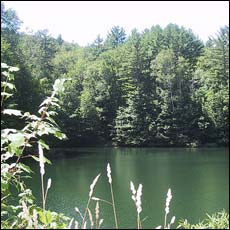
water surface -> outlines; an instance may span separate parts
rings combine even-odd
[[[71,217],[80,218],[73,208],[77,207],[83,212],[88,199],[89,187],[95,177],[101,172],[101,176],[95,188],[94,196],[111,201],[110,190],[106,173],[106,167],[108,162],[110,163],[112,170],[113,187],[118,219],[119,228],[136,228],[136,211],[135,206],[131,198],[130,181],[133,181],[136,188],[140,182],[143,186],[142,205],[141,219],[145,219],[142,225],[145,228],[154,228],[159,225],[163,224],[164,218],[165,201],[168,188],[172,189],[172,201],[171,199],[169,218],[176,215],[176,221],[181,218],[186,218],[190,222],[194,223],[204,218],[206,213],[213,213],[224,209],[229,211],[229,150],[221,148],[192,149],[176,148],[80,148],[66,151],[67,158],[52,160],[52,165],[46,166],[46,180],[52,177],[52,186],[47,197],[47,208],[59,212],[61,212]],[[100,203],[100,216],[104,219],[103,228],[111,228],[115,226],[114,223],[112,207],[105,203]],[[31,166],[35,173],[32,180],[28,182],[32,187],[34,195],[40,199],[40,188],[39,167],[37,163],[32,163]],[[91,204],[91,211],[94,212],[95,206],[94,200]]]

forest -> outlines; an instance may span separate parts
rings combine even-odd
[[[77,44],[64,41],[60,35],[56,38],[52,37],[47,30],[32,32],[19,32],[22,23],[13,9],[5,9],[1,3],[1,62],[21,69],[15,75],[15,97],[8,100],[4,106],[11,109],[19,108],[23,111],[29,111],[36,114],[37,107],[50,92],[55,79],[65,79],[65,89],[60,95],[59,107],[55,110],[55,120],[67,137],[66,141],[60,143],[50,137],[49,141],[52,146],[130,146],[134,147],[145,146],[173,146],[194,147],[207,145],[224,146],[229,146],[229,26],[223,25],[215,35],[210,35],[209,39],[205,44],[189,29],[173,24],[168,24],[165,28],[155,25],[140,32],[134,28],[129,36],[121,26],[113,26],[104,41],[99,35],[92,44],[82,47]],[[17,122],[6,116],[2,122],[2,128],[9,127],[21,128],[21,122]]]
[[[21,32],[23,23],[13,9],[5,9],[4,3],[1,3],[1,166],[1,229],[90,229],[129,227],[140,229],[147,227],[158,229],[169,229],[174,224],[183,229],[229,229],[229,186],[229,148],[195,148],[199,147],[218,147],[229,146],[229,25],[224,25],[204,43],[191,29],[174,24],[169,24],[164,28],[156,24],[140,32],[134,28],[129,36],[121,26],[113,26],[104,40],[99,34],[92,44],[83,47],[73,42],[64,41],[61,35],[56,38],[50,35],[48,30]],[[53,159],[51,151],[58,156],[58,150],[63,154]],[[155,147],[153,148],[116,148],[118,147]],[[156,147],[188,147],[186,148],[154,148]],[[100,188],[95,189],[98,179]],[[198,219],[190,219],[195,214]],[[78,28],[72,28],[74,34]],[[189,223],[199,221],[196,225]],[[68,155],[67,150],[74,153]],[[52,158],[52,163],[47,157]]]

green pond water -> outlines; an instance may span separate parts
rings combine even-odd
[[[195,149],[173,148],[79,148],[75,149],[57,150],[67,156],[52,160],[52,165],[46,165],[46,170],[45,179],[52,178],[52,185],[47,197],[47,208],[57,212],[61,212],[68,216],[79,220],[79,216],[73,208],[78,207],[84,213],[85,206],[88,199],[89,187],[95,177],[100,173],[102,173],[94,190],[94,196],[106,200],[111,201],[110,189],[107,176],[106,167],[109,161],[112,171],[112,181],[119,228],[136,228],[136,208],[131,198],[130,181],[133,181],[136,188],[140,182],[143,185],[142,206],[141,218],[143,219],[142,228],[153,228],[164,223],[164,218],[165,201],[168,188],[171,188],[172,194],[172,198],[170,206],[169,220],[174,214],[176,217],[176,222],[181,218],[186,218],[190,222],[194,223],[204,218],[206,213],[213,213],[224,209],[229,212],[229,149],[225,148],[205,148]],[[37,198],[37,202],[41,203],[39,165],[37,162],[30,162],[31,167],[35,173],[27,183],[32,189],[34,194]],[[101,228],[114,228],[114,223],[113,210],[111,206],[105,203],[100,203],[100,215],[104,220]],[[90,208],[94,214],[96,201],[92,201]]]

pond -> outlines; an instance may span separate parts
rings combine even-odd
[[[153,228],[164,223],[164,218],[165,201],[168,188],[171,188],[172,194],[172,199],[170,205],[169,219],[175,215],[177,220],[185,217],[190,222],[194,223],[204,218],[206,213],[213,213],[224,209],[229,212],[229,149],[223,148],[203,148],[195,149],[173,148],[78,148],[61,150],[67,157],[52,160],[52,165],[46,165],[45,179],[52,178],[52,185],[47,197],[47,208],[57,212],[61,212],[70,217],[74,217],[79,220],[79,216],[74,209],[78,207],[83,214],[88,198],[90,184],[99,173],[102,173],[95,187],[93,196],[109,201],[111,201],[110,189],[107,176],[106,167],[109,161],[112,171],[112,181],[119,228],[136,228],[136,209],[133,201],[131,198],[130,181],[132,181],[137,189],[139,183],[143,184],[142,206],[141,219],[143,219],[142,228]],[[100,217],[104,219],[102,228],[114,228],[114,223],[113,210],[111,206],[104,202],[100,202]],[[32,161],[31,166],[35,173],[28,183],[32,188],[34,195],[40,199],[40,185],[39,164]],[[93,214],[95,209],[95,201],[92,201],[90,207]]]

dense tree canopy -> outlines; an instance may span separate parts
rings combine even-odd
[[[112,144],[122,146],[187,146],[202,145],[210,142],[228,146],[229,138],[229,27],[225,26],[205,44],[194,35],[192,31],[174,24],[170,24],[163,29],[157,25],[140,33],[135,28],[128,37],[123,28],[118,26],[113,27],[104,41],[99,35],[94,42],[86,47],[81,47],[77,44],[65,42],[60,35],[55,40],[46,30],[28,34],[18,32],[21,22],[13,10],[5,10],[2,4],[1,21],[1,61],[13,66],[17,66],[22,70],[15,77],[17,92],[15,101],[9,101],[12,107],[17,103],[25,111],[36,111],[35,105],[39,104],[42,98],[50,92],[54,80],[60,77],[67,79],[65,92],[60,95],[61,108],[57,109],[59,123],[69,139],[66,143],[74,146],[100,144]]]

